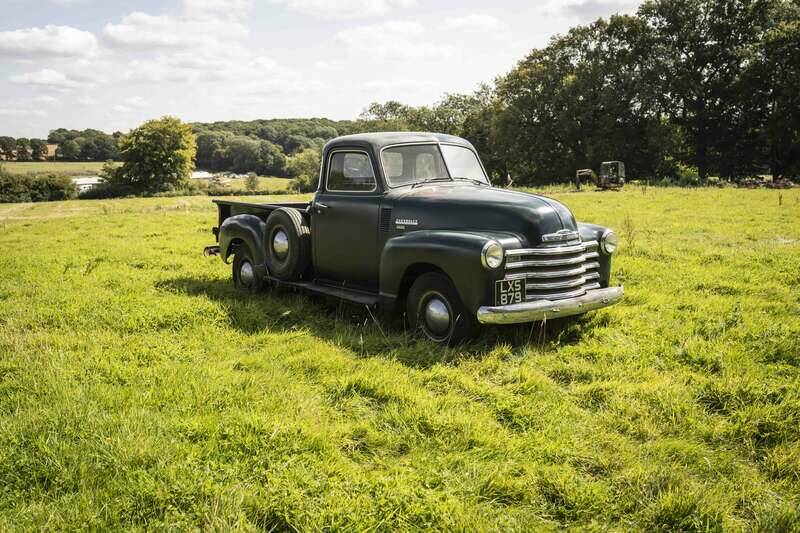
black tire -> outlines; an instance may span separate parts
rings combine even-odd
[[[266,261],[270,276],[286,281],[295,281],[303,278],[309,270],[311,259],[311,246],[310,229],[298,210],[290,208],[279,208],[272,212],[267,219],[266,223],[265,248],[267,252]],[[283,253],[276,249],[275,240],[279,233],[283,234],[288,242],[288,246]]]
[[[236,248],[232,265],[232,275],[235,286],[244,291],[255,293],[263,291],[265,286],[264,279],[257,275],[253,255],[246,244],[242,243]]]
[[[437,273],[426,273],[417,278],[410,289],[407,300],[407,316],[411,327],[415,332],[419,332],[430,340],[440,344],[453,344],[473,336],[477,328],[477,323],[475,318],[471,316],[462,302],[457,290],[450,279],[445,275]],[[436,320],[431,320],[432,315],[436,319],[436,306],[440,306],[434,300],[444,305],[449,315],[446,327],[439,313],[438,329],[435,324]],[[433,313],[427,314],[429,304]]]

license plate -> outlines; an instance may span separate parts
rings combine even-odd
[[[514,279],[510,280],[502,280],[496,281],[495,290],[495,305],[503,306],[525,302],[526,296],[526,288],[524,279]]]

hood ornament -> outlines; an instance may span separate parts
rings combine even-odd
[[[542,242],[546,243],[563,242],[576,240],[580,240],[580,236],[578,231],[566,229],[562,229],[554,233],[542,235]]]

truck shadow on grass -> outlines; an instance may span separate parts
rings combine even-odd
[[[329,341],[363,355],[387,357],[415,367],[427,367],[437,363],[481,358],[496,349],[521,352],[529,348],[541,351],[553,350],[557,347],[579,343],[589,321],[582,317],[514,326],[495,326],[482,328],[478,337],[470,341],[453,346],[440,346],[426,340],[409,330],[404,316],[391,316],[377,315],[374,310],[329,298],[296,292],[288,288],[272,289],[256,294],[246,294],[235,288],[232,282],[214,279],[179,277],[154,283],[155,288],[163,292],[207,298],[221,305],[227,314],[230,327],[248,335],[268,331],[278,333],[306,331],[315,337]]]

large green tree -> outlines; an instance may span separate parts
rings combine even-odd
[[[45,158],[47,154],[47,142],[43,140],[39,139],[31,139],[30,142],[32,160],[39,161]]]
[[[15,148],[17,153],[16,158],[19,161],[28,161],[31,159],[31,155],[29,151],[30,147],[30,140],[27,138],[16,138],[16,146]]]
[[[96,129],[87,129],[82,131],[61,128],[50,131],[47,142],[59,145],[59,157],[71,160],[85,160],[102,161],[119,158],[118,147],[118,139],[121,134],[110,135]],[[70,142],[69,148],[64,147]]]
[[[201,130],[196,134],[197,144],[197,167],[206,170],[225,170],[229,164],[226,160],[224,150],[226,139],[231,135],[225,132]]]
[[[664,147],[668,136],[655,103],[649,71],[651,36],[646,26],[636,17],[616,16],[607,21],[601,19],[590,25],[573,28],[567,35],[553,39],[545,49],[535,50],[498,83],[499,106],[494,144],[499,159],[504,160],[517,183],[549,181],[556,177],[568,178],[579,168],[598,168],[603,160],[624,160],[634,175],[655,175],[662,165]]]
[[[10,159],[13,152],[16,148],[16,141],[13,137],[5,136],[0,136],[0,154]]]
[[[292,188],[300,192],[310,192],[315,191],[318,185],[320,168],[321,156],[320,152],[314,149],[309,149],[301,152],[288,159],[287,168],[289,175],[294,178],[292,184]]]
[[[765,158],[775,178],[800,176],[800,2],[779,2],[772,6],[771,17],[771,25],[759,46],[759,53],[754,54],[758,59],[751,70],[749,94],[761,97],[764,123],[761,133],[764,144]]]
[[[151,120],[134,129],[120,140],[120,152],[122,164],[116,173],[114,181],[130,186],[137,190],[145,192],[158,192],[179,186],[185,183],[194,168],[196,152],[196,140],[190,125],[182,123],[177,117],[164,117],[157,120]]]
[[[714,172],[733,177],[752,170],[749,163],[756,159],[754,142],[758,136],[748,135],[758,122],[749,111],[761,103],[754,100],[743,77],[753,45],[762,41],[769,24],[769,16],[774,0],[650,0],[640,7],[639,14],[654,34],[652,54],[662,97],[662,108],[672,123],[681,130],[687,143],[681,157],[688,162],[695,164],[703,178]]]
[[[80,154],[80,145],[74,140],[67,140],[62,143],[57,150],[57,158],[69,161],[73,161],[78,159]]]

